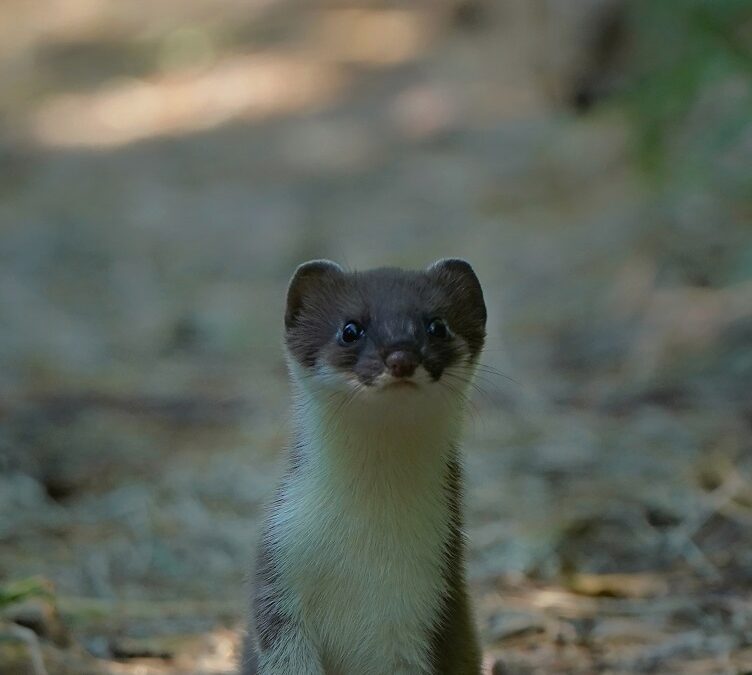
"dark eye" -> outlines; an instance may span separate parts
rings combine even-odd
[[[427,324],[426,330],[429,336],[442,339],[448,337],[448,329],[445,322],[439,318],[434,318]]]
[[[349,321],[344,326],[341,333],[341,339],[343,343],[349,344],[355,342],[361,338],[365,332],[363,327],[358,323],[354,321]]]

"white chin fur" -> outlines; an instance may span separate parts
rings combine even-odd
[[[427,371],[420,365],[411,377],[407,378],[399,378],[385,372],[376,377],[372,383],[372,387],[377,390],[396,390],[408,392],[413,391],[415,392],[421,388],[430,386],[436,384],[432,379]]]
[[[295,396],[298,421],[306,429],[318,428],[332,440],[331,435],[360,436],[374,434],[386,443],[388,437],[410,438],[418,442],[417,436],[433,437],[433,441],[457,438],[461,429],[469,385],[448,369],[439,381],[434,381],[423,367],[419,366],[413,376],[403,381],[388,374],[379,375],[371,386],[364,386],[356,377],[322,364],[311,370],[306,370],[290,358],[290,369],[296,392]],[[462,375],[466,378],[467,372],[463,369]]]

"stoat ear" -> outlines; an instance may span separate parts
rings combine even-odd
[[[321,285],[324,280],[340,276],[344,273],[341,267],[332,261],[321,259],[306,262],[298,266],[288,286],[285,316],[285,327],[289,330],[295,323],[312,291]]]
[[[436,261],[428,267],[428,273],[432,275],[439,284],[443,286],[455,302],[459,303],[473,318],[485,325],[487,316],[483,293],[480,283],[472,267],[467,261],[457,258],[445,258]]]

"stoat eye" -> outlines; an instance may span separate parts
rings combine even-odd
[[[434,318],[428,322],[426,329],[427,334],[432,337],[442,339],[447,338],[449,334],[446,323],[440,318]]]
[[[350,344],[355,342],[363,336],[365,332],[364,328],[357,322],[353,321],[348,321],[341,330],[341,341],[346,344]]]

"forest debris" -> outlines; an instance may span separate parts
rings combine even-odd
[[[661,636],[655,621],[646,620],[644,616],[634,618],[625,618],[601,617],[594,625],[590,635],[593,642],[604,643],[611,647],[622,644],[650,644]]]
[[[67,646],[70,642],[70,638],[66,629],[61,620],[57,609],[53,586],[49,580],[42,577],[29,577],[7,583],[0,586],[0,619],[7,621],[31,631],[40,637],[51,641],[60,646]]]
[[[49,640],[60,646],[67,646],[70,642],[70,637],[60,618],[57,609],[51,601],[39,598],[31,598],[5,608],[0,614],[5,619],[17,625],[22,626],[32,631],[41,638]]]
[[[696,658],[702,655],[712,655],[718,658],[728,654],[736,646],[734,638],[722,635],[708,636],[701,630],[693,630],[674,635],[656,645],[644,648],[635,658],[627,659],[626,662],[619,664],[638,672],[652,672],[659,668],[669,660],[677,657],[690,658]]]
[[[513,663],[504,658],[499,658],[494,663],[492,668],[491,675],[528,675],[533,672],[533,668],[529,666],[519,663]]]
[[[568,577],[566,581],[567,587],[576,593],[589,596],[599,597],[645,598],[663,595],[668,591],[668,585],[666,579],[656,574],[645,573],[639,574],[594,574],[578,573]]]
[[[157,637],[141,638],[134,638],[120,637],[112,640],[110,646],[110,651],[114,659],[127,660],[141,658],[154,658],[164,660],[170,660],[175,656],[176,650],[175,640],[163,639]]]
[[[118,661],[108,661],[108,672],[112,675],[119,673],[131,675],[138,673],[201,673],[205,675],[212,673],[227,675],[235,672],[237,665],[238,642],[239,632],[229,628],[220,628],[209,633],[189,634],[174,634],[151,638],[118,640],[118,646],[128,652],[113,655]]]
[[[723,330],[737,320],[749,316],[752,308],[752,282],[744,282],[721,289],[687,287],[655,290],[645,309],[643,334],[634,344],[629,364],[629,372],[638,373],[643,377],[647,377],[655,372],[668,355],[680,347],[699,351],[715,341]]]
[[[531,613],[518,611],[504,611],[495,613],[491,616],[488,622],[488,634],[491,641],[502,641],[514,638],[537,633],[541,633],[545,631],[545,626],[542,618]]]
[[[45,666],[37,636],[32,630],[20,625],[11,623],[4,626],[0,627],[0,640],[6,636],[19,641],[25,645],[28,655],[28,664],[30,671],[33,675],[47,675],[47,671]]]
[[[78,624],[101,623],[105,617],[112,616],[124,617],[142,622],[161,619],[172,620],[200,616],[209,616],[219,620],[227,621],[236,617],[244,605],[241,598],[237,601],[207,600],[161,600],[157,601],[137,600],[117,600],[102,598],[63,596],[57,601],[61,612],[65,618]]]
[[[50,581],[41,577],[29,577],[0,585],[0,608],[35,597],[42,597],[51,598],[53,593],[52,589],[52,585]]]
[[[164,422],[179,425],[209,426],[222,425],[238,420],[248,410],[248,402],[238,397],[215,397],[198,395],[180,396],[156,396],[145,394],[121,395],[98,391],[80,393],[58,392],[35,397],[34,401],[48,418],[64,420],[72,419],[91,409],[103,409],[140,417],[154,418]]]

